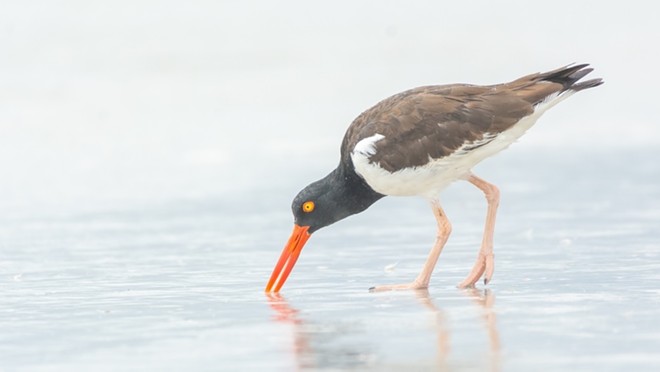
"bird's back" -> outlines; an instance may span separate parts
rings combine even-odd
[[[415,190],[398,191],[397,187],[378,187],[379,180],[388,174],[433,166],[430,176],[442,171],[443,167],[455,168],[455,173],[465,172],[481,160],[507,147],[525,132],[545,110],[577,91],[603,84],[599,78],[579,83],[577,82],[592,70],[585,65],[575,65],[547,72],[528,75],[508,83],[484,86],[457,84],[419,87],[392,96],[380,102],[357,117],[347,131],[342,144],[342,162],[354,165],[356,171],[378,192],[390,195],[419,193]],[[447,174],[447,178],[460,177],[453,174]],[[394,179],[386,179],[387,184]]]
[[[379,134],[384,137],[375,146],[375,152],[370,158],[370,162],[377,162],[387,171],[395,171],[402,168],[425,165],[429,158],[435,159],[447,156],[465,144],[482,142],[509,129],[525,117],[537,112],[539,108],[547,109],[544,104],[563,98],[577,91],[603,84],[600,78],[579,83],[577,81],[593,70],[585,65],[575,65],[547,72],[528,75],[508,83],[484,86],[465,84],[437,85],[414,88],[386,98],[358,116],[347,130],[342,146],[342,158],[348,158],[359,141]]]

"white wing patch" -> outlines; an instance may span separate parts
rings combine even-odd
[[[358,142],[354,148],[353,153],[354,154],[358,153],[363,155],[367,157],[370,157],[376,153],[375,143],[384,138],[386,138],[382,135],[377,133],[369,137],[365,138]]]

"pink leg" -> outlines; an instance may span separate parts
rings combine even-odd
[[[458,286],[459,288],[473,287],[485,272],[484,284],[488,284],[492,278],[494,270],[493,238],[497,208],[499,204],[499,191],[497,187],[471,173],[467,180],[484,192],[488,205],[487,213],[482,243],[479,254],[471,272]]]
[[[411,283],[396,285],[387,285],[372,287],[370,291],[402,290],[405,289],[423,289],[427,288],[430,281],[431,275],[443,248],[451,232],[451,225],[440,205],[438,200],[431,200],[431,206],[438,225],[438,229],[436,241],[424,265],[422,270],[416,279]]]

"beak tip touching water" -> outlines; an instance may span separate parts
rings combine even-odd
[[[266,287],[265,292],[278,292],[284,284],[293,268],[297,260],[304,245],[311,235],[308,231],[310,226],[300,226],[296,224],[290,237],[282,252],[280,257],[273,271]]]

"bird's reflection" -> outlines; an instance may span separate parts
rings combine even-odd
[[[482,316],[484,320],[487,332],[490,348],[491,355],[494,362],[499,361],[500,344],[500,340],[496,322],[496,314],[494,309],[495,297],[490,289],[486,289],[482,291],[475,288],[469,288],[464,291],[464,293],[472,298],[482,309]]]
[[[277,322],[291,324],[293,332],[293,352],[298,369],[316,369],[321,368],[344,369],[360,369],[365,367],[372,354],[368,349],[369,345],[356,341],[359,333],[359,327],[349,321],[322,322],[318,320],[304,319],[299,310],[293,308],[283,296],[271,293],[267,295],[268,305],[276,312],[272,319]]]
[[[299,369],[330,368],[351,369],[369,367],[389,367],[378,365],[378,356],[369,351],[378,347],[359,342],[340,349],[329,347],[331,337],[346,337],[351,338],[351,333],[357,333],[354,327],[341,327],[333,330],[326,326],[314,325],[312,320],[305,319],[297,309],[293,308],[283,296],[271,293],[267,295],[267,302],[274,312],[273,321],[290,324],[293,332],[293,354]],[[468,289],[461,292],[468,296],[478,306],[489,349],[489,360],[479,360],[479,364],[487,370],[500,371],[500,340],[497,328],[496,315],[494,305],[495,295],[489,290]],[[437,355],[434,367],[439,370],[453,370],[449,362],[451,355],[451,325],[446,311],[436,305],[428,290],[412,291],[419,302],[434,315],[433,329],[436,334],[436,344]],[[404,365],[397,365],[401,369]],[[363,342],[365,337],[360,337]]]
[[[273,319],[277,321],[295,324],[300,324],[301,322],[298,316],[299,311],[291,307],[288,303],[285,298],[278,293],[267,293],[266,295],[269,306],[275,311],[275,315]]]
[[[437,362],[438,366],[445,366],[450,350],[450,335],[449,328],[447,324],[447,318],[444,312],[438,307],[435,304],[431,298],[428,289],[414,290],[416,297],[425,307],[431,311],[435,318],[435,322],[434,327],[437,334]]]
[[[284,297],[277,293],[267,293],[267,300],[269,305],[275,312],[273,321],[287,323],[293,325],[293,352],[297,365],[299,369],[306,369],[315,367],[312,358],[313,352],[310,344],[309,335],[302,327],[303,322],[299,316],[299,311],[290,306]]]

